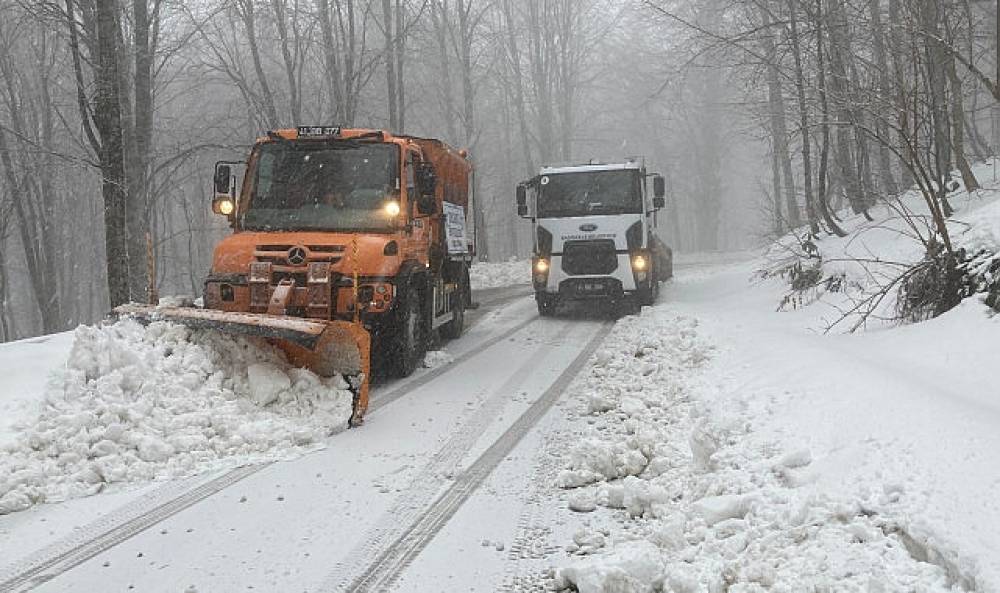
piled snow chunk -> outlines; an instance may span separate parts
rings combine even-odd
[[[651,542],[640,540],[621,543],[606,554],[588,557],[558,570],[555,579],[556,586],[563,589],[573,585],[579,593],[647,593],[658,590],[662,580],[663,564],[659,549]]]
[[[321,439],[349,418],[352,396],[343,377],[321,378],[310,371],[291,367],[277,350],[261,342],[160,322],[144,327],[131,319],[108,325],[78,327],[65,369],[51,383],[36,420],[0,451],[0,515],[24,509],[32,504],[97,493],[109,484],[188,475],[220,465],[276,458]]]
[[[247,368],[248,379],[250,386],[252,400],[259,406],[265,406],[275,401],[279,393],[290,388],[291,382],[288,376],[283,370],[273,363],[254,363]]]
[[[469,272],[472,290],[477,290],[527,284],[531,282],[531,274],[530,261],[512,259],[502,262],[477,262],[472,265]]]
[[[730,519],[743,519],[749,510],[748,498],[740,495],[722,495],[720,496],[706,497],[701,499],[694,504],[694,508],[701,514],[707,525],[712,526]]]
[[[570,454],[569,467],[558,474],[556,484],[563,488],[573,488],[599,481],[640,474],[649,462],[641,452],[621,442],[612,444],[595,439],[585,439],[574,447]]]
[[[454,357],[445,349],[426,351],[423,366],[426,368],[433,369],[450,364],[454,361]]]

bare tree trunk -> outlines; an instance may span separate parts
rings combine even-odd
[[[260,54],[256,32],[254,5],[254,0],[236,0],[237,9],[243,21],[249,47],[256,76],[261,89],[261,102],[268,126],[273,129],[279,126],[280,122],[272,93],[264,71]]]
[[[129,301],[127,227],[126,213],[127,197],[123,148],[122,124],[121,120],[115,12],[117,3],[113,0],[96,0],[98,62],[96,76],[95,121],[101,140],[102,191],[104,199],[105,241],[109,297],[112,307]]]
[[[405,96],[404,69],[406,26],[404,6],[402,0],[396,0],[395,5],[396,16],[395,21],[396,32],[393,45],[394,51],[396,83],[396,93],[397,103],[396,110],[398,121],[398,132],[403,132],[405,128]]]
[[[517,115],[521,136],[527,176],[534,175],[536,167],[532,155],[530,136],[528,130],[520,58],[511,4],[512,0],[502,0],[505,26],[507,37],[508,54],[511,66],[511,73],[513,80],[515,110]]]
[[[871,27],[873,51],[877,70],[876,77],[876,96],[881,102],[892,94],[889,69],[886,55],[884,27],[882,23],[881,4],[880,0],[869,0],[869,8]],[[875,115],[875,130],[879,140],[878,154],[879,174],[882,187],[886,194],[893,196],[898,194],[899,190],[892,172],[890,152],[888,145],[889,135],[885,119],[882,113],[882,105],[878,103]]]
[[[937,200],[941,202],[945,217],[952,215],[952,209],[948,202],[946,185],[951,172],[950,128],[949,109],[946,97],[946,84],[945,63],[950,60],[937,40],[940,35],[939,24],[943,16],[941,8],[936,0],[920,0],[919,7],[920,21],[924,31],[925,74],[930,88],[930,104],[933,133],[932,147]]]
[[[830,231],[840,237],[846,236],[846,232],[838,225],[831,214],[828,199],[827,181],[828,177],[828,166],[830,142],[830,117],[828,99],[826,89],[825,51],[823,41],[825,16],[823,12],[822,4],[823,0],[816,0],[816,16],[815,20],[817,53],[817,84],[820,101],[822,126],[822,143],[819,170],[817,180],[817,202],[822,218]]]
[[[459,19],[459,55],[460,59],[463,97],[463,116],[464,140],[473,157],[476,157],[477,133],[475,114],[475,91],[473,84],[472,46],[475,29],[472,12],[473,6],[472,0],[458,0],[456,5]],[[474,219],[476,224],[477,253],[481,259],[489,260],[489,230],[486,223],[486,216],[482,202],[478,176],[474,176],[472,181],[476,198],[473,204]]]
[[[559,135],[561,158],[567,162],[572,158],[572,144],[574,125],[574,101],[576,81],[576,76],[573,51],[574,33],[578,12],[571,1],[565,0],[560,0],[558,10],[559,31],[558,36],[559,73],[560,87],[558,95],[560,102],[560,117],[563,126]]]
[[[0,127],[0,162],[3,166],[16,217],[18,230],[25,255],[28,272],[28,279],[38,307],[42,325],[41,329],[42,333],[50,333],[61,329],[60,325],[57,294],[54,284],[54,278],[46,277],[44,261],[47,255],[45,248],[34,231],[38,228],[40,215],[32,203],[35,196],[30,196],[25,184],[18,181],[4,127]]]
[[[390,130],[397,132],[399,125],[397,89],[396,88],[397,80],[395,72],[395,41],[393,33],[393,13],[391,0],[382,0],[383,30],[384,38],[383,61],[385,67],[389,126]]]
[[[550,161],[555,157],[554,128],[551,89],[552,83],[549,68],[548,45],[552,42],[547,35],[543,35],[542,27],[546,22],[547,15],[540,14],[538,4],[534,2],[528,2],[528,26],[529,51],[531,70],[531,76],[537,109],[537,122],[539,151],[542,161]]]
[[[850,105],[850,84],[846,62],[847,57],[850,53],[847,38],[849,26],[843,8],[842,0],[831,0],[829,13],[830,21],[827,27],[830,40],[830,80],[829,88],[834,100],[837,116],[836,141],[835,148],[840,180],[843,184],[853,211],[867,215],[867,203],[859,182],[860,168],[852,157],[850,146],[854,122]]]
[[[345,122],[344,87],[338,57],[337,45],[334,36],[329,4],[329,0],[316,0],[320,26],[323,40],[323,55],[327,81],[333,103],[332,110],[332,121]]]
[[[15,338],[8,316],[8,309],[7,305],[9,296],[7,277],[7,263],[2,249],[5,233],[0,232],[0,342],[6,342]]]
[[[777,148],[772,134],[771,166],[773,195],[772,199],[773,215],[773,230],[776,236],[780,236],[784,233],[785,225],[785,221],[783,215],[780,165]]]
[[[291,51],[289,47],[290,39],[289,35],[287,11],[288,11],[287,0],[271,0],[271,4],[281,53],[289,90],[289,105],[292,121],[297,124],[302,122],[300,87],[297,75],[298,63],[298,56]],[[293,19],[298,17],[292,15]]]
[[[511,130],[512,126],[510,108],[510,98],[508,93],[503,93],[502,143],[503,149],[502,153],[503,169],[503,187],[508,188],[515,186],[513,159],[515,152],[512,140]],[[508,239],[510,250],[513,256],[517,257],[521,255],[520,251],[517,219],[512,216],[507,215],[510,222]]]
[[[146,0],[133,0],[135,53],[133,82],[134,88],[134,124],[132,128],[134,142],[129,152],[128,183],[129,192],[127,210],[129,257],[130,296],[132,300],[143,300],[149,283],[147,264],[144,254],[147,235],[150,231],[151,198],[150,193],[150,156],[152,144],[154,106],[152,64],[153,54],[150,39],[151,21]]]
[[[818,235],[819,229],[816,213],[812,183],[812,171],[810,150],[811,146],[809,128],[808,111],[804,88],[805,84],[804,77],[801,48],[798,32],[798,22],[797,7],[793,0],[787,0],[790,18],[790,35],[792,43],[795,68],[795,84],[798,103],[802,141],[803,173],[803,179],[807,218],[812,235]]]
[[[890,39],[892,47],[891,56],[894,81],[894,106],[896,110],[899,146],[899,151],[902,156],[900,183],[902,189],[911,188],[914,183],[912,172],[912,149],[909,143],[907,130],[909,124],[908,115],[907,87],[905,83],[904,64],[903,60],[907,53],[904,47],[902,31],[902,17],[900,8],[900,0],[888,0],[890,26]]]
[[[451,28],[448,5],[448,0],[441,0],[432,4],[431,16],[438,50],[441,76],[441,97],[444,107],[444,118],[449,141],[457,143],[458,135],[455,125],[455,116],[457,112],[452,91],[453,87],[451,78],[450,55],[447,42]]]
[[[965,153],[965,120],[963,88],[961,79],[958,75],[954,55],[949,53],[945,58],[944,68],[950,85],[951,105],[951,127],[952,135],[951,146],[954,157],[955,163],[962,176],[966,191],[975,191],[981,187],[972,170]],[[950,29],[947,11],[945,11],[944,24],[950,38],[954,37]]]
[[[774,32],[768,31],[762,38],[765,55],[768,59],[767,70],[768,97],[771,126],[771,132],[774,138],[774,146],[782,169],[788,225],[793,228],[798,227],[801,223],[801,218],[795,190],[794,177],[789,150],[784,101],[774,41],[771,36]],[[768,10],[762,8],[761,15],[765,31],[771,27],[771,19]]]

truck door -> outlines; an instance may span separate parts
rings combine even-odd
[[[433,230],[434,226],[432,218],[420,214],[417,208],[418,192],[415,180],[417,168],[422,160],[419,153],[412,149],[406,151],[405,172],[405,178],[408,210],[413,229],[410,238],[411,253],[415,254],[421,263],[428,263],[428,254],[433,238]]]

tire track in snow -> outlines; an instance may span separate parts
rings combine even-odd
[[[193,478],[170,482],[106,514],[33,553],[0,569],[0,593],[11,593],[29,590],[57,577],[103,552],[116,546],[170,517],[267,468],[274,462],[237,467],[205,482]],[[368,412],[369,416],[411,391],[457,368],[463,363],[513,335],[539,319],[533,316],[483,341],[457,357],[449,364],[431,370],[382,393],[374,393]],[[346,430],[346,425],[335,427],[331,433],[331,437]],[[522,296],[518,294],[502,300],[505,304]],[[198,481],[197,485],[191,487],[191,481]]]
[[[553,342],[562,342],[573,326],[565,321],[549,324],[556,330],[545,336],[535,348],[540,349],[539,354],[528,358],[502,385],[493,389],[489,395],[458,428],[412,481],[408,489],[397,497],[397,501],[366,534],[363,540],[339,563],[332,573],[341,582],[336,583],[328,582],[321,590],[347,588],[352,580],[359,576],[352,572],[362,568],[387,545],[399,537],[403,530],[431,505],[447,482],[451,479],[462,460],[488,427],[495,421],[510,401],[510,397],[530,376],[552,350]]]
[[[172,484],[140,498],[103,517],[66,537],[9,567],[3,574],[0,583],[0,592],[10,592],[37,587],[102,552],[113,547],[186,508],[256,473],[267,465],[239,467],[193,488],[187,488],[187,481]],[[162,498],[168,499],[156,505]]]
[[[562,547],[552,542],[552,530],[543,517],[543,506],[552,504],[551,493],[552,485],[563,464],[563,454],[570,448],[572,435],[564,429],[555,428],[543,437],[542,445],[535,456],[530,482],[531,486],[517,521],[517,532],[508,551],[504,581],[496,588],[496,593],[541,593],[545,591],[542,570],[539,565],[544,559],[559,552]]]
[[[389,589],[406,568],[521,440],[548,411],[580,371],[614,324],[606,321],[598,329],[571,363],[533,404],[429,506],[412,521],[404,523],[395,517],[398,535],[390,541],[378,540],[375,546],[367,545],[364,550],[368,555],[361,559],[357,553],[348,556],[354,563],[342,563],[331,575],[320,591],[383,592]],[[361,573],[356,576],[349,574],[356,567],[361,567]],[[366,558],[372,559],[364,564]]]

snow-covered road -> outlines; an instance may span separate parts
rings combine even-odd
[[[607,321],[572,318],[546,321],[538,318],[523,288],[485,292],[478,297],[485,305],[470,318],[474,325],[461,340],[449,344],[450,365],[422,371],[405,380],[378,385],[373,391],[369,419],[364,429],[334,435],[324,449],[290,461],[241,468],[177,482],[43,506],[2,519],[4,558],[20,558],[0,573],[0,588],[16,590],[45,582],[41,591],[100,590],[180,591],[191,585],[210,591],[230,590],[234,583],[266,590],[337,590],[340,582],[374,575],[383,583],[390,572],[366,568],[382,554],[402,549],[397,542],[433,509],[437,520],[448,516],[546,411],[591,352],[608,326]],[[464,490],[446,509],[431,503],[458,483]],[[430,533],[414,540],[414,550],[425,544]]]
[[[320,450],[285,460],[218,471],[187,479],[132,486],[0,517],[0,591],[240,591],[534,591],[573,586],[583,593],[695,593],[822,590],[847,592],[946,591],[997,593],[1000,575],[1000,511],[995,494],[1000,483],[1000,416],[991,364],[1000,340],[1000,316],[991,317],[975,298],[940,318],[923,324],[856,335],[822,335],[822,307],[775,314],[783,289],[777,280],[749,285],[754,263],[704,257],[684,264],[655,307],[612,324],[586,310],[540,319],[524,286],[483,292],[469,332],[449,347],[443,366],[425,369],[405,380],[376,385],[366,426],[332,435]]]

